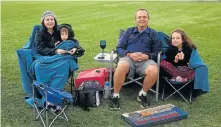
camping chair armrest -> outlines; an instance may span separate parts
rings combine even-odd
[[[117,54],[117,49],[116,51],[116,49],[112,49],[112,50],[110,55],[111,59],[109,59],[117,64],[119,60],[119,57],[121,57]],[[117,56],[116,59],[113,59],[114,54],[116,54],[118,55]]]
[[[163,52],[159,51],[157,57],[157,63],[160,63],[162,56],[161,58],[162,53]]]

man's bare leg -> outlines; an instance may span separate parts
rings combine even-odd
[[[155,83],[157,81],[158,73],[158,69],[157,65],[150,65],[146,68],[145,72],[145,76],[146,75],[143,82],[143,91],[146,92],[150,89],[151,89],[151,88]]]
[[[124,61],[121,61],[118,65],[118,66],[114,74],[114,92],[115,94],[119,94],[120,90],[122,87],[122,86],[124,83],[126,75],[129,71],[129,63]]]
[[[122,62],[118,63],[118,66],[115,72],[114,77],[114,93],[112,99],[111,97],[110,109],[115,110],[120,109],[119,100],[119,94],[120,90],[122,87],[122,86],[124,83],[126,75],[129,71],[129,63],[125,61],[120,61]]]
[[[149,98],[147,101],[147,92],[150,88],[151,90],[151,88],[157,80],[158,72],[158,70],[157,65],[149,65],[145,70],[145,77],[143,83],[143,87],[141,91],[140,91],[138,96],[137,99],[140,103],[141,101],[141,107],[145,108],[149,106],[150,106],[150,102]]]

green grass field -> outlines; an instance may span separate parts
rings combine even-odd
[[[31,108],[25,103],[23,99],[25,95],[22,88],[16,50],[22,47],[28,39],[34,24],[39,24],[42,13],[47,10],[52,10],[56,15],[59,23],[71,23],[76,33],[76,37],[87,52],[79,61],[80,68],[77,72],[85,69],[104,66],[102,64],[94,61],[93,57],[100,52],[99,41],[103,39],[107,40],[107,47],[104,51],[110,51],[116,46],[118,34],[120,28],[124,29],[135,25],[134,18],[136,10],[140,8],[145,8],[149,10],[150,16],[149,26],[158,31],[162,31],[168,34],[176,28],[183,28],[198,47],[198,50],[202,58],[209,68],[210,92],[197,98],[190,106],[180,99],[172,99],[165,101],[161,101],[151,106],[154,106],[171,103],[190,113],[187,119],[159,126],[186,127],[216,127],[221,126],[221,62],[221,49],[221,2],[2,2],[1,5],[1,40],[2,44],[1,74],[1,123],[2,127],[38,127],[43,125],[40,121],[33,121],[33,116]],[[90,112],[86,112],[77,107],[69,107],[68,114],[70,122],[57,121],[54,127],[82,127],[86,126],[95,127],[117,127],[128,126],[120,117],[122,113],[133,111],[141,109],[135,98],[138,92],[139,88],[129,88],[122,88],[121,101],[121,110],[117,111],[109,111],[107,103],[103,103],[99,108],[92,108]]]

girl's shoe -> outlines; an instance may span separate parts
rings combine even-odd
[[[182,78],[181,76],[177,76],[176,78],[176,82],[183,83],[183,82],[187,82],[187,78]]]
[[[175,82],[176,81],[176,77],[172,77],[170,80],[170,81]]]

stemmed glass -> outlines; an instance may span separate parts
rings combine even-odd
[[[98,58],[103,59],[104,59],[104,50],[106,47],[106,40],[100,40],[100,48],[102,49],[102,53],[100,57]]]

